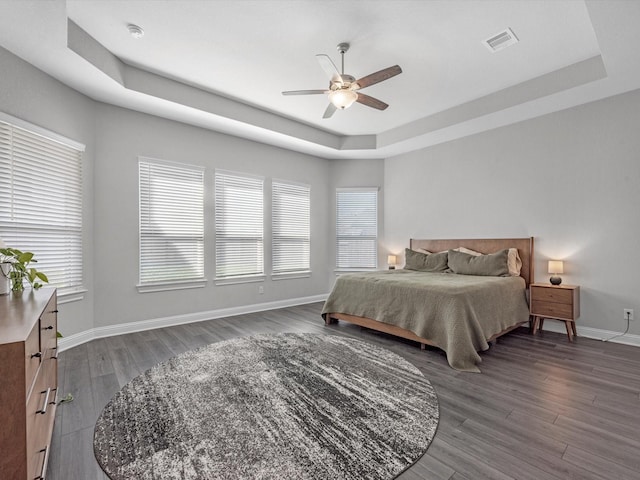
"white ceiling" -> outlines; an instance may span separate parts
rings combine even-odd
[[[0,1],[0,45],[86,95],[99,100],[279,146],[331,158],[390,156],[640,87],[640,64],[633,48],[640,43],[640,2],[621,0],[519,0],[390,0],[384,1],[294,0],[136,1],[96,0],[14,1]],[[322,120],[327,101],[323,95],[283,97],[281,90],[325,89],[329,82],[313,56],[325,52],[339,65],[338,42],[350,42],[344,70],[357,78],[398,63],[403,74],[366,89],[365,93],[391,104],[386,111],[378,111],[359,104]],[[481,42],[510,26],[521,42],[494,54]],[[131,38],[126,27],[130,22],[141,26],[146,33],[142,39]]]

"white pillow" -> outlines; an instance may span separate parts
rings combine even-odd
[[[522,266],[522,262],[520,257],[516,248],[508,248],[508,268],[510,276],[519,276],[521,271]],[[472,255],[477,256],[482,255],[481,253],[473,250],[468,249],[464,247],[459,247],[453,250]]]
[[[511,276],[519,276],[521,272],[522,265],[522,261],[516,248],[510,248],[508,254],[508,266],[509,272]]]
[[[483,254],[482,253],[463,247],[459,247],[453,250],[464,253],[475,256],[479,256]]]
[[[414,250],[414,251],[428,255],[432,254],[433,253],[429,251],[421,248],[412,249]]]

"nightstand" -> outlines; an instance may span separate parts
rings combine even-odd
[[[564,321],[569,341],[573,341],[573,337],[577,335],[575,322],[580,314],[580,287],[573,285],[560,285],[556,286],[549,284],[534,283],[530,285],[530,313],[533,318],[533,335],[537,333],[538,329],[542,329],[543,323],[545,318]]]

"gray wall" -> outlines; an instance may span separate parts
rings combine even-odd
[[[561,259],[565,261],[564,283],[581,285],[582,313],[579,325],[615,331],[624,331],[623,308],[634,308],[636,316],[640,315],[640,255],[636,252],[640,233],[640,137],[640,90],[386,160],[385,165],[385,248],[395,253],[401,252],[411,237],[436,238],[535,237],[536,281],[548,282],[547,259]],[[631,323],[630,333],[640,334],[640,322]]]
[[[335,270],[336,264],[336,189],[343,187],[378,187],[378,236],[379,240],[378,257],[378,268],[386,268],[386,251],[380,246],[384,233],[384,203],[385,199],[384,190],[384,159],[352,159],[350,160],[333,160],[331,164],[331,171],[329,188],[330,192],[329,212],[330,224],[327,239],[329,250],[330,269]],[[328,291],[332,288],[335,279],[335,275],[331,275]]]
[[[59,329],[67,336],[103,326],[323,294],[327,293],[332,265],[327,238],[331,235],[329,207],[331,197],[329,188],[332,165],[330,161],[272,147],[96,102],[69,88],[0,47],[0,111],[9,114],[85,144],[87,149],[84,155],[84,283],[88,290],[82,300],[61,305]],[[265,186],[265,244],[267,274],[270,266],[270,202],[270,178],[286,179],[310,184],[312,198],[311,245],[312,274],[310,278],[272,281],[268,275],[263,283],[265,294],[259,294],[257,283],[214,287],[212,280],[214,274],[213,175],[215,167],[268,177]],[[205,272],[209,282],[205,288],[140,294],[135,287],[138,281],[138,206],[137,155],[206,166],[206,214],[207,242],[205,248]]]
[[[280,300],[324,294],[327,290],[330,260],[327,243],[330,221],[328,213],[330,161],[260,144],[116,107],[100,104],[97,109],[96,126],[97,133],[95,179],[95,255],[96,280],[95,323],[96,327]],[[308,278],[271,281],[268,275],[265,282],[218,286],[213,285],[214,269],[213,176],[216,167],[265,177],[265,269],[270,269],[270,178],[291,180],[311,185],[311,249],[312,275]],[[205,166],[205,228],[206,232],[205,255],[205,275],[210,280],[205,288],[138,294],[136,287],[138,279],[138,155]],[[258,294],[258,285],[264,285],[265,294]]]
[[[565,259],[564,282],[582,285],[582,326],[623,331],[622,308],[634,308],[640,318],[640,257],[634,253],[640,228],[640,202],[640,135],[640,91],[630,93],[390,159],[330,161],[275,148],[95,102],[78,93],[0,48],[0,110],[88,145],[84,157],[85,192],[84,256],[86,293],[83,300],[61,305],[60,328],[66,336],[100,326],[327,293],[335,277],[335,188],[342,186],[380,186],[380,268],[386,267],[386,253],[401,253],[411,237],[480,237],[535,236],[537,280],[547,282],[546,259]],[[258,295],[258,284],[213,287],[212,281],[203,289],[137,294],[137,155],[207,166],[208,211],[210,215],[213,168],[222,168],[312,184],[312,277],[301,280],[264,281],[265,295]],[[207,217],[206,276],[213,277],[212,216]],[[639,321],[631,324],[631,333],[640,334]]]
[[[84,218],[83,237],[84,286],[88,289],[83,300],[60,305],[59,329],[64,335],[68,335],[93,328],[93,303],[94,299],[93,266],[93,194],[94,134],[95,102],[71,89],[0,47],[0,111],[31,123],[86,145],[86,150],[83,156],[83,168],[84,186],[83,209]]]

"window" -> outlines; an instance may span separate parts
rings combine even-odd
[[[264,275],[263,246],[263,178],[250,176],[217,170],[215,176],[216,279],[228,281],[247,279]]]
[[[83,291],[82,212],[82,154],[84,146],[8,116],[0,115],[0,236],[8,246],[21,250],[33,252],[38,263],[36,267],[47,275],[51,285],[59,288],[59,296]]]
[[[372,269],[377,267],[377,188],[337,188],[336,201],[337,210],[336,217],[336,264],[338,269]]]
[[[272,275],[305,274],[310,273],[310,186],[297,184],[274,180],[272,186]]]
[[[204,169],[201,167],[154,160],[140,157],[139,162],[139,185],[140,285],[177,283],[195,281],[195,286],[202,286],[204,281]],[[143,288],[139,291],[150,291]]]

